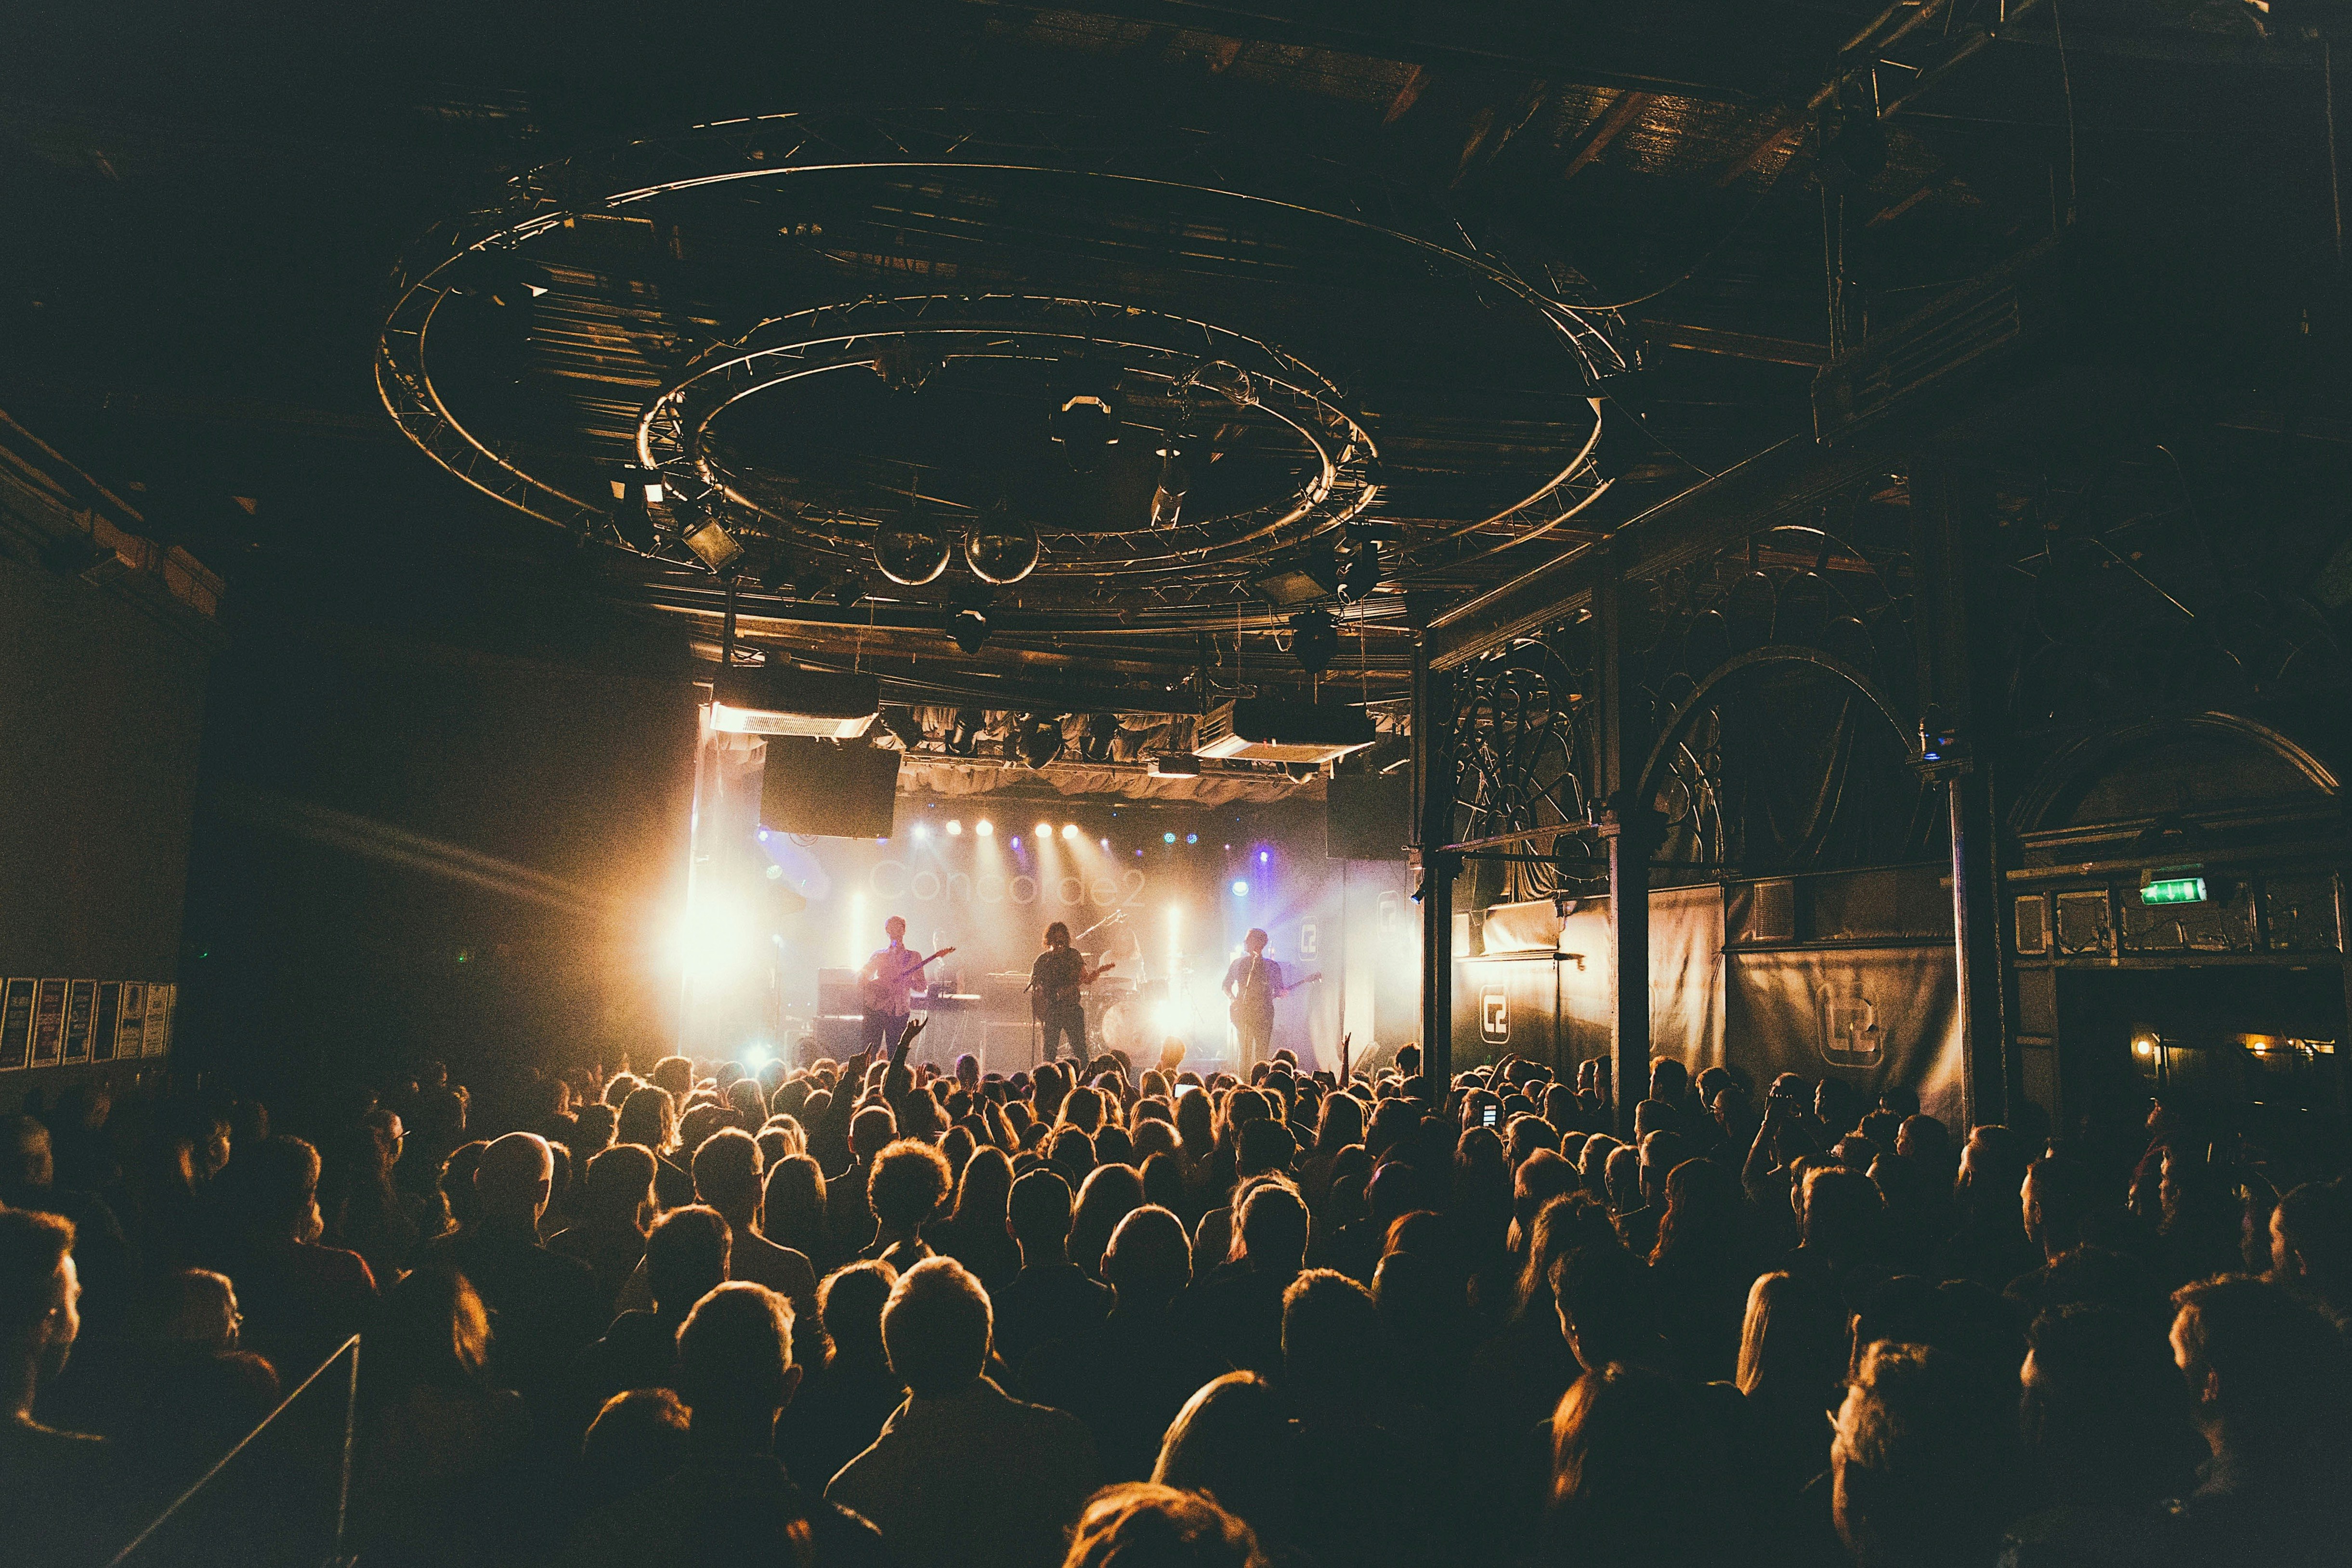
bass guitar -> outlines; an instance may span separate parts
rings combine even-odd
[[[859,983],[861,1005],[868,1011],[877,1011],[895,999],[894,991],[898,984],[918,974],[925,966],[957,951],[954,946],[946,946],[928,956],[911,962],[899,969],[895,975],[885,979],[878,972],[861,975]]]

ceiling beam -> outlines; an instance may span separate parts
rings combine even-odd
[[[1655,96],[1647,92],[1629,90],[1622,92],[1584,134],[1559,174],[1562,184],[1574,178],[1599,157],[1625,131],[1637,121]]]

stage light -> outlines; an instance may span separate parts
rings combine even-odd
[[[963,549],[967,563],[976,577],[993,584],[1013,584],[1029,575],[1038,564],[1042,551],[1035,523],[1013,510],[1009,500],[1001,500],[967,529]]]
[[[906,510],[883,521],[874,531],[873,552],[877,565],[891,581],[912,587],[934,582],[946,569],[952,551],[943,525],[911,501]]]
[[[683,540],[689,549],[715,573],[722,576],[731,575],[744,552],[742,546],[717,521],[706,521],[686,533]]]
[[[1018,850],[1022,847],[1023,842],[1022,836],[1014,835],[1010,838],[1009,843],[1012,848]]]
[[[978,736],[986,722],[985,713],[978,708],[963,708],[957,710],[952,726],[943,739],[944,749],[952,756],[969,758],[976,755]]]
[[[946,825],[946,832],[950,837],[961,837],[963,831],[963,826],[960,819],[951,819]]]
[[[1184,842],[1188,845],[1196,845],[1198,841],[1198,833],[1187,833]]]
[[[1034,836],[1042,839],[1050,838],[1053,831],[1051,824],[1041,820],[1034,826]]]
[[[1099,847],[1106,852],[1111,848],[1110,841],[1108,837],[1104,837],[1099,839]]]
[[[1034,769],[1041,769],[1054,762],[1060,754],[1064,746],[1064,735],[1061,721],[1057,717],[1027,716],[1021,720],[1016,727],[1017,749],[1024,761]]]
[[[948,629],[950,636],[962,652],[968,655],[976,654],[986,641],[991,630],[987,617],[978,610],[967,608],[959,611],[949,619]]]
[[[993,832],[992,821],[984,817],[977,821],[973,830],[982,837],[991,837]]]
[[[1321,676],[1329,667],[1339,652],[1337,623],[1327,611],[1308,608],[1291,617],[1289,625],[1292,635],[1292,651],[1299,665],[1311,675]]]
[[[1344,600],[1360,601],[1369,596],[1378,586],[1381,574],[1380,548],[1376,541],[1365,539],[1358,544],[1345,565],[1339,591]]]
[[[1150,521],[1154,528],[1174,527],[1181,519],[1182,506],[1189,490],[1189,472],[1177,447],[1172,441],[1160,448],[1161,469],[1151,506]]]
[[[1080,828],[1074,823],[1064,824],[1062,830],[1062,837],[1068,841],[1074,841],[1080,836]]]
[[[809,670],[788,666],[732,666],[720,668],[713,677],[712,728],[725,732],[807,736],[847,741],[865,735],[879,710],[879,679],[872,675]]]
[[[1171,832],[1165,832],[1163,836],[1163,842],[1172,846],[1176,841],[1176,835]]]
[[[1258,855],[1258,858],[1263,865],[1270,860],[1270,855],[1268,851],[1261,850]]]
[[[1114,760],[1115,746],[1122,732],[1120,717],[1115,713],[1096,713],[1088,716],[1084,724],[1080,744],[1081,757],[1088,763],[1106,763]]]
[[[755,1075],[773,1059],[772,1055],[763,1045],[755,1044],[746,1047],[739,1058],[749,1072]]]
[[[1098,466],[1109,446],[1117,444],[1119,420],[1107,383],[1073,387],[1063,394],[1048,422],[1049,435],[1060,447],[1066,464],[1073,472],[1090,472]]]
[[[912,837],[918,840],[926,840],[929,837],[929,829],[925,825],[918,824],[912,829]]]
[[[666,483],[658,469],[632,467],[624,468],[610,482],[613,498],[617,501],[635,503],[639,500],[649,506],[664,504],[667,498]]]
[[[1249,883],[1244,879],[1235,879],[1232,884],[1232,893],[1238,898],[1247,898],[1249,891]]]
[[[761,828],[757,833],[757,839],[761,842],[765,843],[770,836],[768,830]]]

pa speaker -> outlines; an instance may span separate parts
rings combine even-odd
[[[1327,858],[1400,861],[1407,858],[1405,846],[1411,835],[1411,775],[1402,772],[1392,775],[1363,774],[1336,774],[1326,782],[1327,827]]]
[[[893,828],[897,774],[903,753],[861,742],[841,742],[808,737],[772,735],[767,739],[760,821],[768,830],[809,836],[876,838],[887,837]]]

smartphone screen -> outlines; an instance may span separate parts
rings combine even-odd
[[[1483,1125],[1489,1127],[1495,1126],[1498,1119],[1498,1106],[1490,1103],[1483,1109]]]

